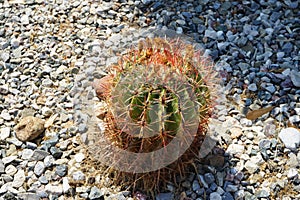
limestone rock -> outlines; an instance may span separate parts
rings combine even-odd
[[[36,117],[30,116],[28,116],[24,118],[20,120],[20,121],[15,128],[17,138],[22,141],[28,141],[32,140],[36,138],[44,131],[44,127],[45,121],[42,119]]]

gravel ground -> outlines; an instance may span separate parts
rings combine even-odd
[[[180,36],[205,50],[205,55],[211,56],[222,79],[222,93],[224,97],[216,107],[216,117],[212,123],[215,127],[212,131],[217,140],[216,145],[205,159],[199,164],[197,173],[192,173],[188,179],[178,181],[177,185],[169,185],[156,196],[156,200],[183,199],[221,199],[225,200],[236,199],[300,199],[300,153],[299,149],[300,139],[300,64],[300,18],[299,1],[288,0],[280,1],[271,0],[247,1],[192,1],[158,1],[154,0],[128,1],[117,0],[109,1],[69,1],[25,0],[20,4],[13,4],[7,1],[0,0],[0,199],[131,199],[136,198],[143,199],[143,193],[132,193],[110,185],[109,179],[100,175],[94,177],[94,182],[106,180],[106,187],[98,187],[83,183],[91,181],[90,175],[82,169],[82,163],[87,159],[81,140],[85,138],[86,125],[73,123],[80,113],[75,110],[74,93],[78,94],[76,83],[89,90],[86,75],[101,77],[106,73],[107,66],[117,60],[116,54],[123,52],[140,38],[166,34],[170,37]],[[250,111],[269,107],[274,106],[272,110],[253,120],[246,119],[246,114]]]

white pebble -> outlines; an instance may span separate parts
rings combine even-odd
[[[278,136],[284,144],[286,148],[293,150],[296,150],[300,143],[300,133],[297,129],[293,128],[285,128],[281,130]]]
[[[10,127],[3,127],[2,129],[1,127],[0,138],[2,140],[4,140],[10,136]]]

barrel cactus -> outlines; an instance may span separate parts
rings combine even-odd
[[[115,180],[122,184],[131,184],[137,189],[147,191],[158,191],[161,184],[171,181],[178,175],[184,175],[188,167],[193,165],[198,156],[200,147],[206,133],[209,119],[211,117],[214,93],[214,87],[216,80],[212,62],[193,46],[185,43],[180,40],[171,40],[159,38],[148,38],[139,42],[137,47],[131,49],[119,59],[118,64],[111,66],[107,76],[95,82],[94,86],[98,97],[106,102],[107,108],[105,114],[101,116],[105,125],[105,130],[101,136],[97,132],[93,133],[94,144],[89,147],[93,157],[109,167],[114,173]]]

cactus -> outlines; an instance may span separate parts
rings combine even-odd
[[[165,183],[179,174],[184,175],[186,168],[194,163],[207,130],[207,124],[210,117],[214,93],[215,75],[212,69],[213,65],[200,51],[196,51],[192,45],[186,44],[179,40],[170,40],[159,38],[148,38],[139,42],[137,48],[130,49],[119,61],[117,65],[112,66],[108,76],[101,79],[95,86],[96,92],[99,98],[107,102],[109,112],[103,117],[107,127],[105,134],[112,146],[117,146],[119,149],[142,155],[136,159],[136,163],[129,161],[123,165],[130,169],[139,162],[146,162],[144,172],[131,172],[115,169],[115,178],[120,183],[132,183],[135,187],[147,192],[152,191],[157,191],[161,183]],[[144,153],[154,152],[168,147],[175,138],[185,139],[172,147],[175,152],[167,151],[163,159],[168,160],[169,154],[176,154],[178,149],[183,148],[182,153],[166,166],[150,171],[145,170],[158,160],[149,161],[149,158],[143,157]],[[123,156],[111,156],[117,161]],[[114,169],[114,165],[109,167]]]

